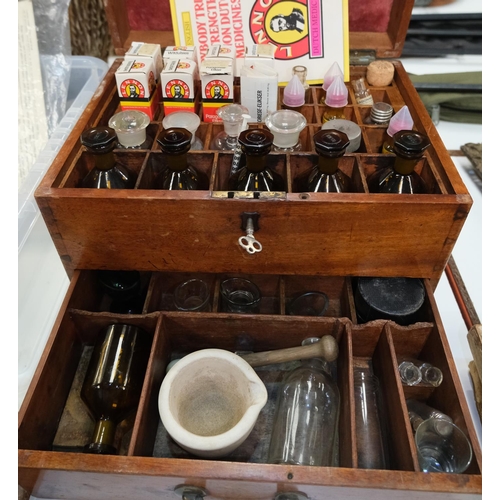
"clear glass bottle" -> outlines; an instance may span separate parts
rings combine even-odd
[[[120,163],[116,160],[113,151],[117,144],[117,136],[115,130],[109,127],[94,127],[83,132],[81,136],[81,143],[93,156],[95,164],[94,168],[85,176],[81,183],[80,187],[86,188],[109,189],[133,189],[137,178],[136,174]]]
[[[362,105],[373,105],[374,103],[373,98],[369,89],[367,89],[364,78],[362,77],[358,79],[353,81],[352,80],[352,84],[357,104]]]
[[[242,150],[243,154],[241,161],[241,167],[229,180],[229,186],[231,190],[244,191],[285,191],[285,185],[284,179],[267,165],[267,156],[271,152],[274,137],[272,133],[264,129],[249,129],[240,133],[238,140]]]
[[[404,357],[398,357],[398,360],[401,372],[403,365],[404,377],[402,372],[401,375],[402,382],[408,385],[414,385],[421,383],[437,387],[443,382],[443,374],[441,370],[428,362],[411,357],[406,356]],[[417,380],[417,370],[420,375],[419,380]]]
[[[418,400],[410,398],[406,400],[407,407],[410,420],[413,430],[416,431],[419,425],[425,420],[432,418],[440,418],[453,423],[453,420],[449,416],[438,410]]]
[[[152,341],[152,337],[136,326],[124,324],[112,324],[102,330],[98,335],[80,393],[82,399],[94,417],[96,422],[91,442],[86,448],[86,452],[98,454],[117,454],[114,444],[116,426],[137,408],[146,370]]]
[[[384,135],[382,150],[382,153],[387,154],[394,154],[394,134],[402,130],[412,130],[413,126],[413,121],[408,108],[405,104],[398,112],[394,114],[390,120],[387,128]]]
[[[356,434],[356,442],[358,462],[358,467],[365,469],[386,469],[388,465],[387,437],[383,425],[383,400],[380,390],[380,384],[378,378],[373,374],[369,368],[354,368],[354,377],[355,416]]]
[[[273,143],[273,150],[281,153],[292,152],[301,150],[301,144],[299,138],[300,133],[305,127],[307,123],[306,118],[299,112],[287,109],[283,109],[272,112],[266,116],[265,123],[268,128],[274,136]]]
[[[188,151],[190,150],[192,135],[187,129],[172,127],[161,132],[158,137],[157,141],[160,146],[162,151],[167,157],[167,167],[163,173],[161,179],[161,188],[168,190],[193,190],[200,189],[201,177],[199,173],[188,163]]]
[[[307,179],[305,190],[307,192],[320,192],[339,193],[352,191],[352,183],[350,178],[343,171],[339,169],[339,161],[344,155],[349,144],[349,140],[346,134],[340,131],[329,129],[325,130],[321,129],[313,137],[316,151],[318,155],[318,163],[313,168]]]
[[[388,126],[388,125],[393,114],[393,108],[390,104],[380,101],[382,102],[375,102],[370,110],[370,114],[366,120],[365,119],[365,124],[371,125],[384,126]]]
[[[323,466],[339,466],[338,436],[340,395],[337,385],[330,373],[328,363],[320,357],[301,361],[301,365],[289,373],[282,383],[278,397],[269,450],[268,463],[284,463],[298,465]],[[302,345],[307,345],[319,341],[318,337],[303,340]]]
[[[430,146],[430,142],[427,136],[413,131],[399,131],[394,136],[394,153],[396,157],[393,165],[375,171],[367,180],[370,192],[375,193],[418,194],[426,193],[428,189],[422,177],[414,170],[416,165],[423,156],[426,149]]]
[[[295,75],[298,77],[303,86],[306,91],[309,87],[309,85],[307,82],[307,69],[305,66],[301,65],[297,65],[292,68],[292,76]]]
[[[250,119],[248,108],[240,104],[233,103],[218,108],[216,112],[223,122],[224,130],[222,131],[213,138],[211,144],[211,149],[226,151],[235,151],[238,147],[238,137],[241,132],[246,129],[247,120]]]
[[[150,123],[150,119],[148,115],[143,112],[135,110],[126,110],[115,114],[110,118],[108,125],[115,130],[118,140],[117,148],[132,149],[150,149],[153,143],[153,139],[147,136],[147,128]]]
[[[406,360],[398,360],[398,369],[402,383],[407,385],[412,386],[419,384],[422,380],[422,374],[420,370],[413,362]]]
[[[141,274],[137,271],[130,271],[100,270],[98,273],[98,281],[100,286],[103,291],[111,300],[109,308],[110,312],[122,314],[141,314],[145,299],[141,285]]]
[[[348,102],[348,90],[343,80],[340,76],[336,76],[326,91],[325,104],[327,108],[324,112],[322,118],[322,123],[335,119],[345,119],[345,107]]]
[[[200,138],[196,134],[201,122],[200,116],[192,111],[178,111],[176,112],[170,113],[163,118],[162,125],[165,130],[171,128],[186,128],[192,135],[190,151],[199,150],[203,150],[203,144]]]

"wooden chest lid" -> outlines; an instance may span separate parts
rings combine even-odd
[[[374,51],[374,55],[378,58],[392,58],[401,56],[413,8],[414,0],[377,0],[373,1],[359,0],[342,0],[348,4],[349,20],[349,39],[350,51]],[[112,41],[117,55],[122,56],[130,46],[132,41],[141,41],[151,43],[158,43],[163,47],[175,44],[170,7],[169,2],[164,2],[160,5],[156,0],[106,0],[105,5]]]

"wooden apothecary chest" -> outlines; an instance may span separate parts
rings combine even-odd
[[[270,155],[271,164],[287,179],[287,193],[274,199],[236,199],[228,197],[225,180],[231,156],[208,149],[212,137],[222,129],[220,124],[202,124],[199,131],[206,150],[190,153],[191,161],[211,180],[207,190],[180,194],[152,189],[163,156],[157,146],[129,153],[115,151],[139,174],[135,190],[93,193],[75,186],[91,165],[78,140],[85,128],[106,122],[119,108],[114,78],[117,63],[112,67],[34,195],[62,261],[71,279],[71,285],[19,414],[19,484],[38,497],[69,499],[176,499],[175,487],[184,483],[204,488],[211,498],[273,499],[279,492],[300,492],[315,500],[344,496],[392,498],[479,498],[481,494],[481,451],[432,292],[445,266],[471,206],[472,201],[402,65],[395,60],[395,81],[390,87],[371,89],[376,99],[391,103],[396,111],[408,104],[417,130],[427,134],[433,143],[418,169],[434,189],[432,194],[408,196],[374,195],[367,191],[366,176],[389,159],[379,154],[383,129],[362,124],[370,108],[356,105],[351,87],[347,114],[362,127],[362,145],[358,153],[346,155],[341,166],[357,185],[357,192],[346,196],[297,193],[293,181],[313,164],[312,134],[320,128],[321,90],[313,87],[303,111],[309,123],[301,135],[302,153]],[[333,334],[339,343],[338,373],[342,404],[341,425],[341,466],[336,468],[266,465],[264,455],[233,455],[224,460],[200,460],[161,446],[162,430],[155,401],[167,364],[174,354],[213,346],[233,350],[245,347],[257,351],[294,346],[307,336],[319,336]],[[84,349],[92,344],[99,329],[112,322],[128,322],[142,327],[154,340],[140,403],[128,436],[130,440],[119,456],[93,456],[71,451],[52,451],[52,444]],[[422,474],[419,469],[404,398],[412,396],[427,401],[451,416],[470,438],[474,456],[466,474]],[[391,470],[358,469],[353,407],[353,368],[359,364],[370,364],[386,389],[390,431]],[[351,276],[417,276],[425,279],[427,300],[419,322],[405,328],[383,320],[357,325]],[[111,314],[103,305],[96,278],[96,269],[140,270],[148,291],[141,315]],[[351,33],[351,49],[365,48],[367,39],[377,48],[377,57],[396,57],[400,54],[413,2],[385,2],[387,22],[385,30],[367,35],[364,29]],[[233,315],[220,312],[218,284],[228,274],[250,276],[263,289],[265,307],[256,315]],[[202,275],[211,283],[212,312],[191,314],[172,311],[165,298],[183,278]],[[441,367],[446,379],[438,389],[404,387],[397,376],[396,357],[400,355],[423,357]],[[118,55],[134,40],[173,44],[172,32],[130,31],[124,10],[126,2],[106,2]],[[313,288],[323,290],[331,300],[326,316],[321,318],[290,317],[285,309],[293,293]],[[243,212],[258,212],[260,229],[256,235],[265,248],[259,255],[248,256],[238,245]],[[154,138],[161,131],[161,113],[151,123],[149,133]],[[365,67],[352,66],[351,77],[365,73]],[[253,435],[254,442],[268,439]]]

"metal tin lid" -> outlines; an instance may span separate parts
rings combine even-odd
[[[161,132],[157,140],[163,152],[174,155],[180,155],[188,152],[191,146],[192,134],[187,129],[178,127],[172,127]]]
[[[389,122],[393,114],[393,108],[390,104],[383,102],[375,102],[372,107],[370,113],[370,117],[373,122],[377,124],[384,124]]]
[[[95,127],[87,130],[82,133],[80,138],[82,145],[89,149],[92,153],[103,154],[110,152],[116,147],[117,141],[117,135],[114,129],[103,126],[101,127]]]

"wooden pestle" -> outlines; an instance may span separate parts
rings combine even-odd
[[[256,367],[285,362],[320,357],[329,362],[336,359],[339,351],[337,343],[333,336],[329,335],[322,336],[320,341],[309,345],[248,354],[242,355],[241,358],[248,362],[252,367]]]

